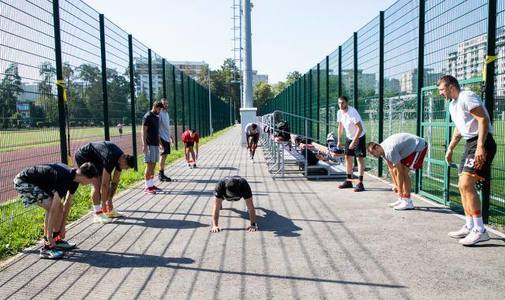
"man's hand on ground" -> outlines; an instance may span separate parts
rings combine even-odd
[[[258,226],[256,225],[252,225],[248,227],[247,226],[247,231],[250,232],[254,232],[258,231]]]
[[[222,229],[218,226],[212,226],[211,230],[209,231],[212,233],[216,233],[221,231]]]

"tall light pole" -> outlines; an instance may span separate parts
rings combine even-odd
[[[244,61],[245,61],[243,73],[243,77],[244,81],[243,86],[243,102],[240,110],[241,114],[242,136],[241,142],[244,146],[246,143],[246,138],[244,132],[246,124],[251,122],[255,122],[257,109],[253,107],[253,97],[252,74],[252,51],[251,28],[251,0],[244,0],[244,35]]]

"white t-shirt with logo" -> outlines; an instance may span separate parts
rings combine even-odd
[[[245,127],[244,133],[245,131],[246,135],[255,135],[259,133],[259,127],[258,127],[255,129],[252,128],[252,125],[255,123],[248,123]]]
[[[458,97],[455,101],[454,99],[450,102],[449,109],[451,116],[452,120],[461,134],[462,137],[467,140],[472,138],[478,136],[478,123],[476,119],[471,115],[470,111],[477,107],[481,106],[489,120],[489,116],[488,112],[486,108],[481,101],[478,95],[477,96],[474,92],[465,90],[460,92]],[[492,134],[494,131],[493,127],[490,122],[489,125],[488,132]]]
[[[347,113],[340,110],[337,113],[337,122],[342,123],[345,130],[346,136],[350,140],[354,139],[356,133],[358,129],[355,124],[361,123],[363,129],[361,134],[359,138],[363,137],[366,133],[366,131],[361,118],[357,110],[353,106],[348,106]]]

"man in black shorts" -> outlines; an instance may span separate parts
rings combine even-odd
[[[116,145],[108,141],[102,142],[94,142],[83,145],[79,148],[75,154],[75,160],[78,166],[82,165],[83,163],[90,162],[95,165],[99,173],[98,179],[94,182],[92,192],[92,199],[94,207],[94,222],[102,224],[112,222],[111,218],[121,217],[122,215],[113,208],[112,199],[117,189],[120,179],[121,171],[134,167],[135,159],[133,156],[126,154]]]
[[[249,214],[250,222],[250,226],[246,228],[250,233],[258,230],[256,223],[256,214],[253,202],[251,189],[246,179],[239,176],[228,176],[217,183],[214,192],[214,202],[212,212],[212,227],[210,231],[214,233],[221,231],[221,229],[218,224],[219,217],[219,213],[222,207],[223,200],[232,201],[237,201],[244,197]]]
[[[363,178],[365,168],[366,146],[366,132],[361,118],[357,110],[348,104],[348,98],[344,96],[338,97],[339,110],[337,114],[338,129],[337,142],[337,147],[342,148],[341,140],[344,130],[346,135],[345,154],[347,180],[338,186],[339,189],[352,188],[353,186],[351,181],[353,172],[353,160],[355,156],[357,158],[359,175],[359,181],[353,190],[356,192],[364,191]]]
[[[40,252],[40,257],[51,259],[61,258],[63,254],[62,250],[67,250],[75,248],[75,244],[68,242],[64,240],[66,232],[66,223],[72,202],[73,196],[80,184],[89,184],[96,180],[98,173],[94,165],[90,163],[86,163],[76,169],[72,169],[63,164],[56,164],[38,165],[24,169],[14,178],[14,185],[17,192],[21,198],[25,207],[35,204],[43,208],[46,212],[44,227],[44,245]]]
[[[445,97],[447,101],[450,101],[449,110],[452,119],[456,126],[449,146],[445,158],[448,164],[452,163],[453,150],[462,138],[466,140],[465,148],[459,168],[460,174],[458,184],[466,219],[465,225],[459,230],[447,233],[450,237],[460,239],[459,243],[465,246],[470,246],[490,239],[483,223],[480,199],[476,188],[490,189],[491,167],[497,148],[493,137],[494,129],[491,124],[489,114],[478,95],[469,90],[461,90],[459,83],[453,76],[445,75],[438,80],[437,84],[440,95]]]
[[[253,161],[259,138],[259,130],[257,124],[253,123],[248,123],[245,127],[245,131],[247,143],[247,149],[249,150],[249,154],[251,161]]]

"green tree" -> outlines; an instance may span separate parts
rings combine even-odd
[[[38,84],[38,89],[39,95],[36,101],[35,105],[41,108],[44,113],[45,121],[46,122],[51,125],[56,125],[58,121],[58,108],[57,101],[53,94],[52,88],[56,77],[56,70],[53,66],[51,62],[43,62],[39,68],[39,75],[41,76],[41,80]],[[41,122],[44,120],[37,120]]]
[[[118,122],[123,122],[123,119],[130,119],[130,108],[128,103],[128,99],[130,95],[130,91],[129,82],[124,76],[120,75],[117,71],[112,69],[107,69],[107,77],[109,109],[109,115],[110,125],[114,125]]]
[[[272,88],[269,83],[263,82],[258,82],[255,87],[254,90],[254,106],[257,107],[261,107],[270,99],[274,97],[273,90],[272,92]]]
[[[82,90],[81,95],[86,107],[90,114],[90,118],[81,118],[82,121],[88,119],[92,121],[95,126],[103,122],[103,99],[101,79],[101,70],[96,66],[89,64],[81,64],[77,69],[79,84],[82,86],[81,89]]]
[[[272,91],[274,95],[274,97],[281,93],[287,86],[285,82],[279,81],[278,83],[271,85]]]
[[[0,83],[0,106],[2,122],[2,127],[7,129],[9,119],[11,119],[17,111],[16,104],[18,96],[23,92],[21,84],[21,78],[18,72],[18,66],[15,64],[10,64],[4,73],[4,77]]]
[[[296,71],[289,72],[286,78],[286,86],[288,86],[292,84],[302,77],[302,74],[300,72]]]

